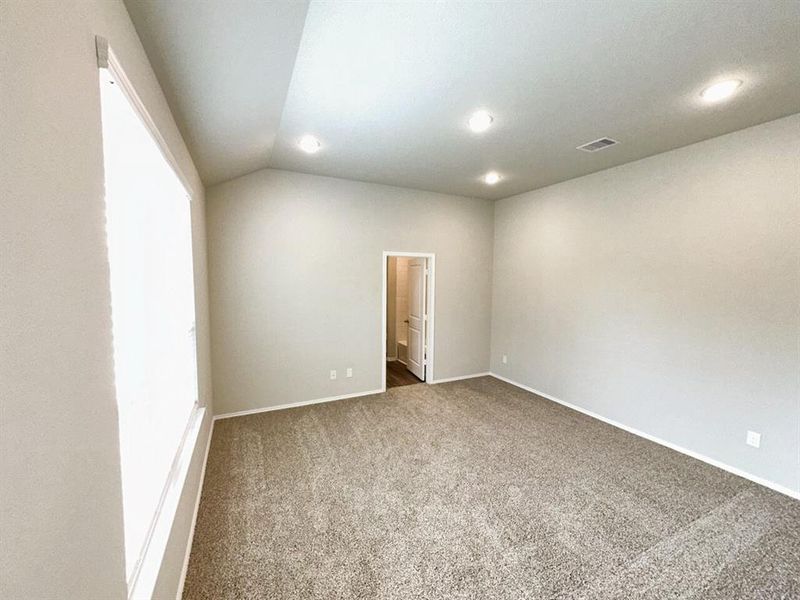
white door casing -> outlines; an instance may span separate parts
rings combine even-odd
[[[384,250],[381,259],[382,278],[381,313],[380,345],[383,349],[379,354],[379,367],[382,378],[382,391],[386,392],[386,364],[387,354],[386,349],[387,333],[388,257],[398,257],[421,258],[425,259],[426,272],[426,302],[425,309],[427,318],[425,322],[425,381],[431,384],[436,371],[435,362],[435,321],[436,257],[435,253]]]
[[[426,311],[427,271],[427,258],[412,258],[408,265],[408,334],[407,338],[408,346],[407,368],[421,380],[425,381],[426,329],[427,316]]]

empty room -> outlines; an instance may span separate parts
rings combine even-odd
[[[0,596],[4,600],[521,600],[800,600],[800,0],[419,0],[1,0],[0,13]]]

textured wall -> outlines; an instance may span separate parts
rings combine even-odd
[[[210,406],[211,397],[205,255],[203,189],[123,4],[116,0],[41,2],[13,0],[0,2],[0,83],[2,87],[0,180],[2,201],[0,224],[0,330],[0,482],[0,598],[125,598],[123,529],[111,332],[110,294],[105,232],[104,184],[98,75],[94,37],[99,34],[107,38],[186,175],[195,183],[193,214],[201,402]],[[174,594],[188,534],[185,515],[179,513],[168,548],[159,590]],[[182,507],[195,497],[200,460],[194,460]]]
[[[487,201],[274,170],[264,170],[207,189],[215,409],[218,414],[381,388],[381,296],[383,251],[436,252],[435,379],[485,372],[488,367],[493,206]],[[331,368],[340,371],[336,382],[328,379]],[[347,366],[354,369],[353,379],[342,377]]]
[[[496,202],[491,371],[573,404],[795,490],[800,490],[800,366],[800,116],[795,115],[640,161]],[[748,428],[763,434],[760,450],[744,445]]]

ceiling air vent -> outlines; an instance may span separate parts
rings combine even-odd
[[[609,147],[618,143],[617,141],[610,138],[605,137],[587,143],[577,147],[578,150],[589,152],[595,152]]]

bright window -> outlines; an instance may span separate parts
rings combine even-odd
[[[189,194],[113,72],[100,69],[108,244],[110,272],[115,379],[118,408],[127,578],[130,585],[146,551],[179,452],[197,404],[196,349],[194,339],[195,318]]]

